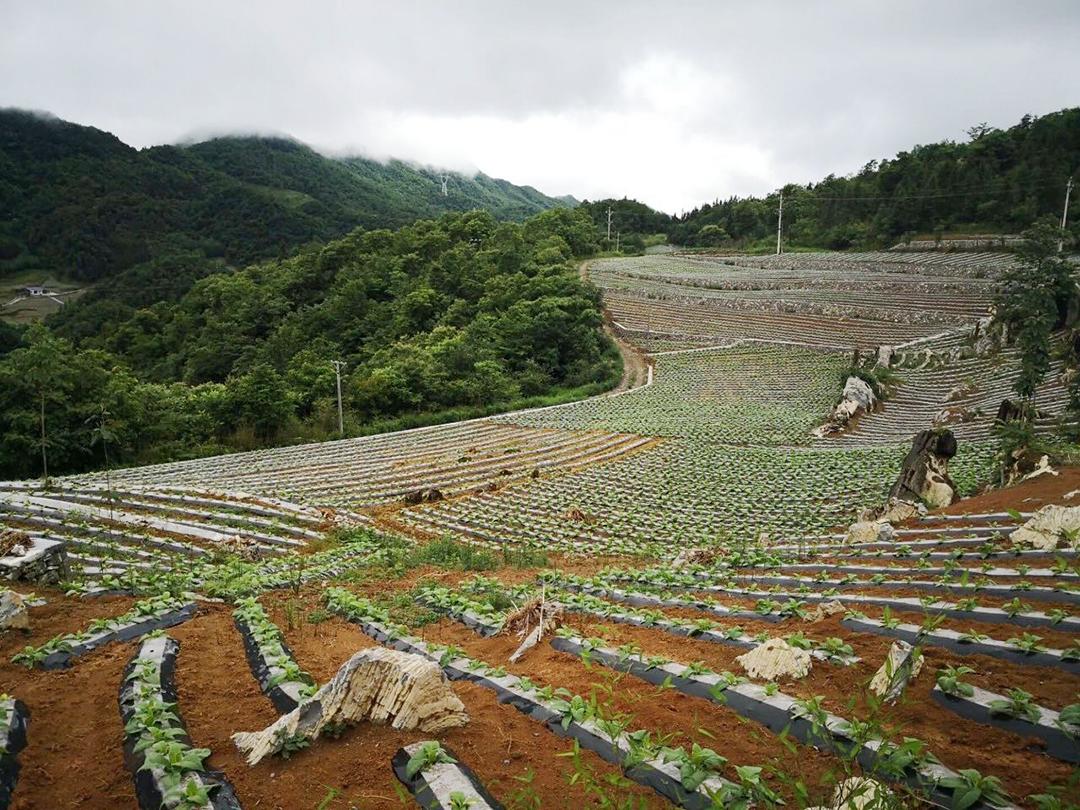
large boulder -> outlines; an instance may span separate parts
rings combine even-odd
[[[1074,549],[1080,549],[1080,507],[1069,507],[1053,505],[1047,505],[1038,510],[1027,522],[1009,535],[1013,546],[1021,548],[1028,547],[1043,551],[1054,551],[1062,542]]]
[[[325,727],[367,721],[401,730],[417,729],[430,735],[465,725],[469,719],[464,706],[452,689],[443,672],[435,663],[421,656],[374,646],[358,653],[344,664],[330,681],[292,711],[261,731],[236,733],[231,736],[239,751],[245,755],[249,765],[254,765],[265,757],[282,749],[286,741],[300,738],[314,741]]]
[[[804,677],[809,673],[811,666],[811,657],[808,651],[789,645],[787,641],[779,638],[771,638],[753,649],[735,659],[743,668],[749,677],[769,681],[775,681],[782,678],[799,679]]]
[[[914,437],[912,448],[904,460],[899,477],[889,493],[890,498],[916,503],[922,501],[931,508],[942,508],[950,505],[958,499],[956,487],[948,473],[948,462],[957,453],[957,443],[952,431],[945,429],[924,430]]]
[[[0,631],[11,629],[29,629],[30,625],[29,620],[28,606],[24,598],[13,590],[1,590],[0,595]]]
[[[854,417],[862,413],[870,412],[876,407],[877,399],[870,385],[859,377],[852,375],[847,378],[842,393],[841,399],[826,423],[815,430],[814,435],[823,437],[841,432]]]
[[[882,520],[857,521],[849,527],[845,540],[845,544],[860,543],[890,543],[896,541],[896,534],[894,528],[889,522]]]

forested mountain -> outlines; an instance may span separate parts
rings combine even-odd
[[[596,251],[593,224],[583,212],[565,208],[546,211],[522,223],[500,223],[488,212],[476,211],[421,221],[396,231],[359,229],[330,243],[199,280],[175,302],[160,301],[118,321],[102,321],[77,346],[40,323],[27,330],[20,347],[0,357],[0,478],[40,473],[41,416],[44,412],[51,470],[57,473],[102,465],[106,447],[93,439],[107,429],[109,458],[124,463],[193,456],[231,448],[337,435],[333,359],[346,361],[343,387],[348,433],[505,409],[513,405],[596,392],[613,384],[621,370],[617,352],[600,329],[599,292],[578,278],[575,259]]]
[[[397,227],[452,211],[486,209],[500,219],[519,220],[543,210],[573,203],[485,176],[450,175],[444,197],[438,172],[395,161],[384,164],[362,158],[332,159],[288,138],[226,137],[195,144],[134,149],[107,132],[23,111],[0,110],[0,275],[37,267],[41,272],[91,282],[114,277],[143,263],[181,257],[188,276],[204,275],[222,262],[236,266],[269,257],[286,255],[303,243],[337,237],[355,227]],[[124,287],[139,286],[139,273]]]
[[[829,176],[817,183],[784,185],[784,237],[788,245],[830,248],[890,246],[908,236],[950,232],[1018,233],[1038,218],[1050,215],[1060,219],[1067,179],[1080,180],[1080,107],[1038,117],[1027,116],[1017,125],[1004,131],[980,125],[969,130],[970,139],[963,143],[948,141],[915,147],[892,158],[870,162],[848,177]],[[669,243],[686,246],[743,248],[775,245],[779,192],[762,197],[733,197],[672,217],[635,200],[604,200],[582,203],[601,234],[606,234],[608,207],[612,209],[612,233],[621,232],[621,245],[629,250],[640,249],[649,236],[666,232]],[[1071,232],[1080,236],[1080,193],[1072,193]]]
[[[889,159],[871,161],[850,177],[829,176],[816,184],[784,186],[784,233],[790,244],[836,248],[889,245],[908,235],[967,229],[1018,232],[1040,216],[1061,214],[1067,178],[1080,174],[1080,108],[1072,108],[1040,117],[1025,116],[1017,125],[1003,131],[981,125],[970,128],[968,142],[946,141],[912,148]],[[668,233],[671,242],[687,245],[719,245],[731,240],[747,242],[775,238],[779,194],[762,198],[734,198],[700,208],[676,218]],[[1080,233],[1080,195],[1073,193],[1072,233]]]

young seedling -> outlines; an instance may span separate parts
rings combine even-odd
[[[940,670],[937,679],[937,685],[947,694],[959,697],[972,697],[975,689],[970,685],[960,680],[964,675],[975,673],[974,669],[966,666],[950,667]]]

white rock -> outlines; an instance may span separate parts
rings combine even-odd
[[[886,506],[885,510],[878,519],[884,521],[891,523],[899,523],[927,513],[926,506],[920,503],[918,504],[896,498],[891,498]]]
[[[2,590],[0,594],[0,630],[17,629],[30,629],[28,607],[24,598],[13,590]]]
[[[952,504],[956,498],[956,494],[953,488],[938,475],[932,471],[927,474],[923,495],[924,501],[932,508],[943,508]]]
[[[881,520],[861,521],[851,524],[844,542],[848,544],[855,543],[894,542],[896,538],[895,530],[889,522]]]
[[[1027,522],[1010,534],[1010,539],[1014,547],[1029,547],[1043,551],[1051,551],[1057,548],[1060,541],[1065,540],[1073,549],[1080,548],[1080,507],[1069,507],[1054,505],[1047,505],[1038,510]]]
[[[368,721],[402,730],[418,729],[430,734],[465,725],[469,719],[463,704],[454,692],[441,669],[433,662],[421,656],[375,646],[357,653],[344,664],[330,681],[291,712],[283,716],[262,731],[234,733],[232,738],[238,750],[245,755],[250,766],[283,747],[284,740],[298,736],[311,740],[316,739],[325,725]]]
[[[871,411],[875,407],[877,400],[870,386],[861,378],[854,376],[849,376],[845,382],[840,403],[836,407],[827,422],[814,430],[813,435],[822,438],[842,431],[848,422],[858,413]]]
[[[812,611],[807,614],[805,621],[812,623],[818,622],[829,616],[844,612],[847,610],[839,600],[832,600],[825,602],[819,603]]]
[[[812,659],[809,652],[789,645],[784,639],[772,638],[735,659],[751,678],[769,681],[773,681],[783,678],[799,679],[805,677],[810,671]]]
[[[869,690],[889,703],[895,702],[902,694],[908,683],[916,677],[922,669],[923,659],[919,649],[904,641],[896,640],[891,647],[884,663],[875,674],[870,683]]]

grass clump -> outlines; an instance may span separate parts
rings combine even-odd
[[[412,567],[426,564],[453,570],[474,571],[488,571],[498,568],[498,559],[492,552],[472,545],[457,542],[449,537],[444,537],[414,548],[411,557]]]

